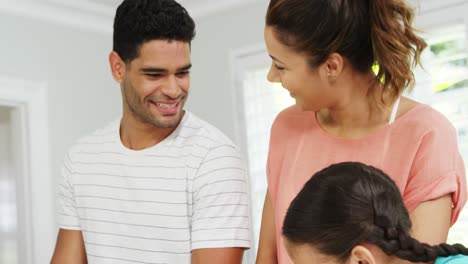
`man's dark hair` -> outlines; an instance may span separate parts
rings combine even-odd
[[[145,43],[152,40],[173,40],[191,43],[195,35],[195,23],[186,10],[186,9],[174,0],[124,0],[117,9],[114,23],[113,50],[118,53],[122,60],[128,63],[139,56],[139,49]]]

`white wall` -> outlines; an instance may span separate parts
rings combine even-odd
[[[40,20],[0,13],[0,77],[35,81],[46,84],[48,92],[48,122],[49,140],[50,165],[49,170],[52,175],[52,185],[50,189],[55,197],[61,164],[65,153],[69,146],[80,136],[93,130],[119,115],[121,111],[120,90],[108,74],[107,56],[111,48],[111,35],[107,33],[93,33],[79,30],[74,28],[46,22]],[[48,241],[54,239],[47,232],[47,241],[37,247],[46,259],[51,255],[55,241]],[[52,224],[56,222],[55,213],[50,213],[49,217],[45,216],[39,220],[49,219]],[[42,230],[32,230],[34,234]],[[58,204],[54,198],[54,207]],[[44,197],[44,202],[51,203]],[[24,220],[20,215],[19,221]],[[44,230],[49,230],[45,225]]]
[[[264,18],[268,1],[261,2],[229,10],[208,16],[196,19],[197,35],[192,48],[193,71],[192,78],[191,95],[188,104],[188,108],[197,114],[218,127],[232,139],[235,140],[237,131],[233,115],[234,103],[232,96],[230,55],[231,51],[263,43],[263,38]]]
[[[111,48],[111,34],[91,33],[39,20],[0,13],[0,76],[21,79],[46,82],[48,90],[48,99],[50,151],[50,170],[55,180],[59,178],[59,168],[66,149],[80,136],[91,131],[100,126],[105,122],[119,115],[121,110],[120,91],[108,72],[107,56]],[[56,180],[55,182],[52,190],[56,190]]]

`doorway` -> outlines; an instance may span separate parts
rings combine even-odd
[[[17,214],[16,183],[13,170],[12,139],[11,108],[3,106],[0,106],[0,263],[19,263],[18,250],[18,235]]]
[[[56,231],[53,210],[53,198],[52,178],[49,172],[47,93],[45,84],[41,83],[5,78],[0,76],[0,264],[19,264],[48,263],[52,254]]]

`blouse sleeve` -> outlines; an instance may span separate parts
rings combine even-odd
[[[451,193],[453,205],[451,223],[453,225],[465,204],[467,199],[467,187],[464,163],[459,151],[458,146],[456,130],[448,120],[444,119],[438,119],[432,124],[432,128],[425,133],[421,138],[417,152],[411,168],[406,188],[403,196],[407,207],[410,212],[414,210],[420,203],[438,198]]]

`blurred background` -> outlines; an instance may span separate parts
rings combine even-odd
[[[93,131],[121,114],[120,88],[111,77],[107,59],[112,47],[112,23],[115,10],[121,0],[0,0],[0,264],[48,263],[54,247],[57,230],[55,213],[56,203],[55,195],[61,162],[66,151],[78,137]],[[263,41],[264,17],[268,0],[180,0],[197,22],[197,35],[192,48],[193,71],[191,93],[187,108],[219,128],[237,143],[248,158],[251,184],[253,235],[254,244],[245,257],[245,263],[254,263],[266,184],[265,168],[270,126],[276,114],[294,102],[280,86],[267,83],[266,76],[270,63]],[[460,149],[468,166],[468,17],[468,0],[410,0],[417,13],[416,26],[421,29],[429,45],[423,57],[424,69],[415,69],[416,87],[409,96],[433,106],[447,116],[458,130]],[[468,208],[450,232],[449,241],[468,244]]]

